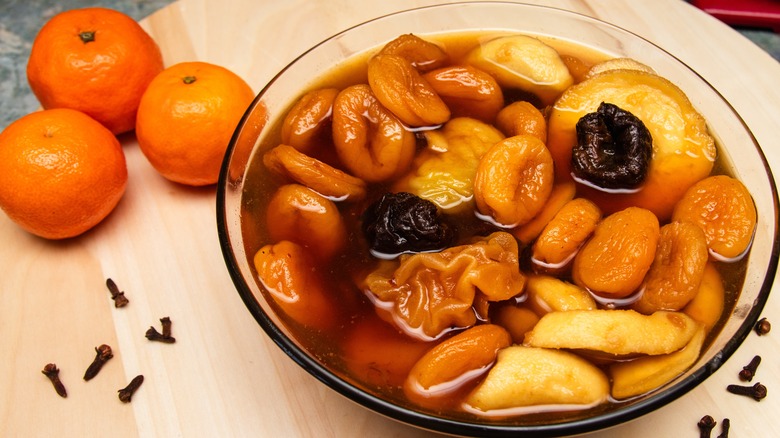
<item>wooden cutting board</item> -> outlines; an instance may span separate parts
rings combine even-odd
[[[192,189],[171,183],[159,176],[144,159],[132,134],[121,138],[128,160],[129,182],[125,198],[103,223],[81,237],[53,243],[28,235],[0,214],[0,262],[4,268],[0,286],[0,436],[164,436],[283,436],[287,437],[426,436],[430,434],[395,422],[351,403],[304,372],[266,337],[239,299],[222,260],[215,224],[215,188]],[[180,0],[141,22],[160,45],[167,65],[186,60],[201,60],[220,64],[242,75],[256,91],[292,59],[327,36],[368,19],[398,10],[441,2],[429,1],[334,0],[236,1]],[[765,151],[776,173],[780,173],[780,147],[777,134],[780,67],[770,56],[726,26],[680,0],[584,1],[551,0],[530,2],[566,8],[619,25],[650,40],[683,60],[717,88],[744,118]],[[601,437],[697,436],[696,422],[705,414],[732,420],[732,436],[780,436],[776,414],[780,409],[780,333],[761,337],[752,335],[708,381],[680,399],[633,422],[594,435]],[[755,353],[763,356],[758,379],[769,388],[769,397],[761,402],[726,394],[725,388]],[[94,347],[104,343],[113,347],[115,356],[93,381],[83,382],[82,374],[94,356]],[[165,316],[171,317],[176,344],[149,343],[143,333]],[[48,361],[58,364],[69,398],[58,398],[41,370]],[[115,392],[140,373],[147,379],[129,404],[120,403]],[[110,276],[127,295],[131,305],[116,310],[104,285]],[[780,322],[780,295],[771,296],[763,315]]]

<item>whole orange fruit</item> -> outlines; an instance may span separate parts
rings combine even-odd
[[[169,180],[187,185],[198,186],[213,184],[217,182],[222,161],[232,135],[242,116],[254,98],[253,90],[240,76],[221,66],[204,62],[183,62],[167,68],[152,81],[145,92],[139,105],[136,125],[136,134],[141,150],[152,165],[159,173]]]
[[[104,8],[86,8],[66,11],[54,16],[41,28],[33,43],[27,67],[27,76],[31,89],[45,109],[56,108],[70,108],[82,111],[101,123],[115,134],[132,130],[135,125],[136,112],[141,96],[149,83],[163,68],[162,55],[155,41],[130,17],[120,12]]]
[[[101,222],[115,207],[125,192],[127,180],[127,169],[124,153],[118,140],[107,128],[82,112],[70,109],[52,109],[32,113],[17,120],[0,133],[0,206],[13,221],[29,232],[48,239],[61,239],[79,235]]]

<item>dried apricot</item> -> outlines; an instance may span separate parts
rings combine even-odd
[[[367,182],[379,182],[397,177],[407,170],[413,159],[416,149],[415,137],[394,115],[380,104],[367,84],[359,84],[345,88],[337,96],[333,106],[333,140],[338,155],[343,164],[353,174]]]
[[[492,123],[504,104],[503,92],[498,84],[492,76],[472,66],[452,66],[438,69],[425,73],[423,77],[444,102],[451,112],[451,117],[472,117],[488,123]]]
[[[481,159],[474,180],[474,197],[480,213],[505,226],[515,226],[525,224],[540,212],[552,191],[554,175],[552,157],[544,144],[536,137],[528,135],[521,135],[508,138],[492,146]]]
[[[440,47],[434,43],[423,39],[413,34],[404,34],[387,43],[381,50],[379,54],[397,55],[409,61],[414,68],[421,72],[425,72],[442,67],[448,61],[448,54]]]
[[[632,305],[633,309],[645,314],[649,314],[659,310],[670,310],[674,311],[682,309],[698,292],[708,258],[706,239],[702,230],[695,224],[688,222],[672,222],[661,227],[654,261],[645,278],[644,290],[641,297]]]
[[[275,241],[289,240],[301,245],[321,260],[329,260],[346,246],[347,234],[344,222],[335,204],[319,194],[301,185],[295,184],[289,184],[279,187],[269,201],[267,213],[267,227],[270,237]]]
[[[532,247],[532,260],[534,264],[544,269],[559,270],[568,264],[574,257],[579,249],[594,231],[602,216],[599,208],[589,200],[582,198],[576,198],[566,203],[555,215],[545,227]]]
[[[405,124],[412,127],[440,125],[450,119],[450,110],[434,89],[406,59],[395,55],[377,55],[370,59],[367,72],[369,85],[376,97],[382,104]]]
[[[637,290],[641,284],[654,259],[660,232],[658,218],[648,210],[636,207],[630,207],[626,209],[608,216],[597,225],[591,238],[580,250],[575,257],[572,274],[575,283],[604,298],[623,298]]]
[[[308,92],[292,107],[285,117],[281,129],[281,140],[283,144],[289,145],[304,153],[310,153],[316,146],[315,139],[324,133],[329,133],[330,122],[332,113],[332,107],[339,90],[334,88],[324,88]]]
[[[364,181],[300,152],[292,146],[280,145],[263,154],[263,163],[268,169],[278,174],[291,179],[321,194],[334,200],[346,200],[355,201],[364,198],[366,193],[366,185]]]
[[[456,389],[466,379],[472,379],[478,376],[473,372],[480,370],[485,371],[487,366],[495,362],[498,351],[511,345],[512,340],[508,332],[500,326],[492,324],[484,324],[469,328],[440,343],[423,355],[411,370],[404,386],[405,391],[414,395],[420,394],[428,397],[446,395]]]
[[[526,333],[533,329],[534,325],[538,322],[539,316],[533,311],[527,307],[519,306],[510,302],[505,302],[498,306],[494,312],[491,319],[492,323],[496,324],[501,326],[509,332],[514,343],[521,344]]]
[[[737,179],[724,175],[717,175],[703,179],[692,186],[685,194],[675,208],[673,215],[673,220],[690,221],[701,227],[705,234],[709,251],[713,258],[722,261],[732,261],[740,259],[750,247],[757,221],[757,213],[752,197],[745,186]]]
[[[502,108],[499,112],[496,118],[496,127],[504,133],[507,137],[525,134],[535,136],[545,143],[547,136],[547,129],[545,117],[540,110],[527,101],[516,101]]]
[[[584,80],[592,67],[592,65],[588,63],[577,57],[571,55],[561,54],[561,59],[564,63],[568,69],[573,78],[574,83],[578,83]]]
[[[467,62],[496,77],[498,83],[504,87],[518,89],[532,93],[540,98],[542,105],[548,105],[553,103],[560,93],[573,83],[573,79],[567,67],[556,50],[538,39],[530,36],[520,35],[513,35],[496,38],[481,44],[468,55]]]
[[[576,191],[576,185],[571,181],[566,181],[554,184],[550,196],[541,211],[530,221],[511,230],[511,233],[524,244],[529,244],[537,238],[544,228],[564,205],[574,198]]]
[[[725,291],[722,278],[716,267],[710,262],[706,264],[700,285],[698,291],[692,300],[684,307],[682,311],[689,316],[703,325],[707,333],[714,327],[722,315],[725,304]]]
[[[649,209],[664,221],[668,220],[676,203],[691,185],[710,174],[716,157],[714,139],[709,135],[705,119],[698,113],[684,93],[675,85],[668,80],[656,75],[636,70],[608,70],[568,88],[553,105],[548,118],[548,145],[555,162],[556,178],[560,180],[571,179],[571,167],[572,149],[576,142],[576,124],[586,114],[594,112],[602,102],[614,104],[639,118],[648,129],[653,140],[652,155],[647,174],[641,189],[626,193],[602,191],[585,186],[580,187],[582,195],[592,200],[607,214],[633,206]]]
[[[325,284],[307,250],[302,246],[289,241],[282,241],[275,244],[263,246],[254,256],[254,264],[260,281],[275,303],[281,308],[282,312],[298,323],[308,327],[324,330],[328,330],[336,324],[337,314],[334,305],[328,297]]]

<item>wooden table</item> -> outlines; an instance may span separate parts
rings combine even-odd
[[[121,138],[128,159],[129,183],[125,197],[108,219],[84,236],[57,243],[30,236],[0,214],[0,263],[4,268],[0,283],[0,436],[221,436],[405,436],[424,436],[428,433],[391,421],[352,403],[306,374],[269,340],[250,315],[236,293],[222,259],[216,233],[214,187],[194,190],[167,182],[155,172],[141,154],[132,134]],[[271,76],[304,50],[337,31],[385,13],[438,2],[422,0],[382,1],[235,1],[181,0],[147,18],[142,24],[159,43],[167,65],[184,60],[203,60],[223,65],[242,75],[258,91]],[[660,45],[695,69],[730,101],[756,135],[776,173],[780,173],[780,147],[777,134],[780,64],[730,28],[679,0],[598,1],[531,1],[570,9],[620,25]],[[780,337],[773,333],[762,337],[752,335],[710,379],[679,400],[637,420],[595,435],[601,437],[697,436],[696,423],[703,414],[732,419],[732,436],[780,436],[780,396]],[[755,353],[765,357],[758,374],[771,393],[761,403],[727,394],[724,389]],[[113,347],[115,356],[95,379],[85,383],[81,376],[94,356],[93,348],[105,342]],[[172,318],[176,345],[149,343],[143,333],[165,316]],[[58,398],[40,371],[47,362],[56,362],[69,393],[67,399]],[[147,379],[130,404],[120,403],[115,392],[140,373]],[[110,276],[131,300],[129,307],[115,309],[104,284]],[[780,295],[774,292],[763,315],[780,322]]]

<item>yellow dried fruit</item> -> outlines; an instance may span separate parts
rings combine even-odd
[[[556,50],[538,39],[530,36],[520,35],[514,35],[496,38],[483,43],[468,54],[466,62],[494,76],[502,87],[519,89],[534,94],[540,98],[542,105],[548,105],[553,103],[557,96],[573,83],[573,79],[567,67]]]
[[[404,34],[389,42],[381,49],[380,54],[397,55],[409,61],[414,68],[421,72],[426,72],[443,66],[448,61],[448,55],[443,49],[434,43],[423,39],[413,34]]]
[[[516,101],[502,108],[498,113],[496,120],[496,127],[500,130],[508,137],[525,134],[535,136],[545,143],[547,136],[547,127],[545,118],[542,112],[527,101]]]
[[[532,275],[527,277],[526,285],[527,301],[529,306],[539,315],[543,315],[550,312],[576,310],[592,310],[597,308],[596,302],[587,291],[573,284],[566,282],[555,277],[543,275]]]
[[[518,414],[513,409],[533,406],[552,405],[578,405],[584,409],[604,401],[609,393],[609,384],[606,376],[601,370],[589,362],[569,352],[520,346],[512,346],[499,351],[497,362],[490,371],[485,379],[465,400],[470,412],[480,414],[501,415],[503,410],[507,414]]]
[[[632,310],[598,310],[578,310],[546,313],[525,338],[524,345],[535,347],[583,350],[602,352],[617,356],[644,354],[650,355],[667,354],[678,350],[688,343],[699,327],[698,323],[682,312],[657,312],[651,315],[644,315]]]
[[[339,91],[335,88],[323,88],[306,93],[290,110],[285,116],[281,130],[281,140],[283,144],[289,145],[304,153],[311,153],[318,145],[316,140],[330,127],[330,120],[332,113],[332,105]]]
[[[614,58],[595,64],[589,69],[585,79],[590,78],[600,73],[611,70],[635,70],[653,74],[657,73],[652,68],[631,58],[620,57],[622,58]]]
[[[491,319],[492,322],[505,328],[510,334],[514,343],[521,344],[526,333],[530,331],[539,320],[539,316],[533,311],[526,307],[519,306],[512,303],[501,303],[495,311]]]
[[[612,381],[612,395],[616,400],[624,399],[643,394],[661,387],[684,372],[693,365],[698,357],[705,338],[705,329],[700,327],[688,343],[681,349],[675,352],[663,355],[643,357],[628,361],[615,363],[610,366],[609,371]]]
[[[472,117],[487,123],[492,123],[504,104],[503,92],[498,84],[492,76],[472,66],[452,66],[434,70],[423,75],[423,79],[427,81],[449,109],[452,117]]]
[[[532,247],[532,262],[543,270],[549,270],[555,272],[567,266],[577,253],[580,248],[593,232],[601,219],[601,211],[595,204],[585,198],[576,198],[565,204],[555,215],[545,227]]]
[[[698,292],[682,311],[689,316],[703,325],[707,333],[709,333],[722,316],[725,303],[725,291],[721,275],[712,263],[707,263],[704,270]]]

